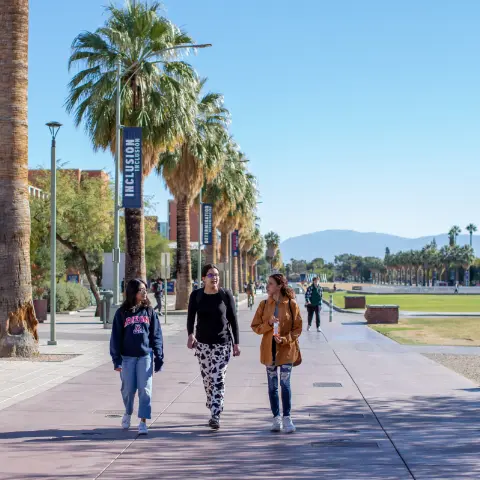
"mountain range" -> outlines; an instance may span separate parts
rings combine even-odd
[[[384,258],[386,246],[390,249],[391,253],[395,253],[401,250],[419,250],[428,243],[435,239],[439,248],[449,243],[448,234],[442,234],[413,238],[407,238],[388,234],[371,232],[366,233],[349,230],[326,230],[290,238],[281,243],[280,248],[284,263],[289,262],[291,258],[309,261],[315,258],[320,257],[329,262],[333,261],[336,255],[347,253],[363,256],[372,256]],[[462,234],[457,237],[457,245],[469,244],[469,235]],[[480,236],[473,235],[473,247],[476,251],[480,251]]]

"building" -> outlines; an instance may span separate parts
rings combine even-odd
[[[159,229],[158,229],[161,236],[162,236],[166,239],[168,239],[168,237],[169,227],[168,222],[159,222],[158,225]]]
[[[169,227],[168,238],[170,242],[177,242],[177,203],[173,200],[168,200],[168,225]],[[199,219],[198,214],[193,207],[191,207],[189,216],[190,226],[190,242],[198,244],[199,238]]]
[[[42,190],[38,188],[31,185],[28,185],[28,189],[29,195],[30,197],[43,199],[48,198],[48,194],[46,193]]]
[[[107,185],[110,180],[108,173],[102,170],[92,170],[70,169],[62,169],[62,172],[68,172],[78,179],[79,184],[81,182],[82,176],[86,175],[90,178],[98,178],[103,180]],[[32,187],[36,187],[39,184],[38,179],[47,174],[51,174],[49,169],[36,170],[38,169],[34,169],[28,171],[28,182]]]

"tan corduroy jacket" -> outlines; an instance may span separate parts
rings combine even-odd
[[[297,354],[297,348],[296,341],[302,332],[302,319],[300,313],[300,309],[297,303],[294,299],[290,300],[291,312],[289,306],[289,298],[281,298],[279,305],[278,313],[279,323],[279,334],[283,341],[281,344],[276,343],[276,359],[275,363],[277,366],[292,363],[295,361]],[[267,300],[261,301],[258,307],[251,325],[252,330],[256,333],[263,336],[260,349],[260,362],[265,365],[272,365],[273,361],[272,348],[273,330],[273,326],[269,325],[269,321],[273,316],[275,309],[275,301],[271,296]],[[292,323],[292,312],[294,319]]]

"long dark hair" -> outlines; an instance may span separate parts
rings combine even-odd
[[[128,282],[126,289],[126,298],[121,307],[125,310],[131,310],[137,307],[137,303],[136,296],[139,291],[143,286],[148,291],[146,283],[140,279],[133,279]],[[147,308],[151,305],[147,295],[146,300],[142,302],[139,306]]]
[[[281,295],[289,299],[293,299],[295,298],[295,294],[293,289],[292,288],[288,286],[288,282],[285,276],[279,273],[277,273],[270,276],[281,288]]]

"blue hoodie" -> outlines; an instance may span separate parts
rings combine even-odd
[[[115,369],[122,366],[122,356],[135,357],[141,357],[149,355],[153,352],[154,356],[160,360],[162,364],[164,356],[163,351],[163,340],[161,326],[157,315],[152,307],[141,307],[137,310],[127,310],[121,307],[117,310],[114,318],[110,342],[110,352]]]

